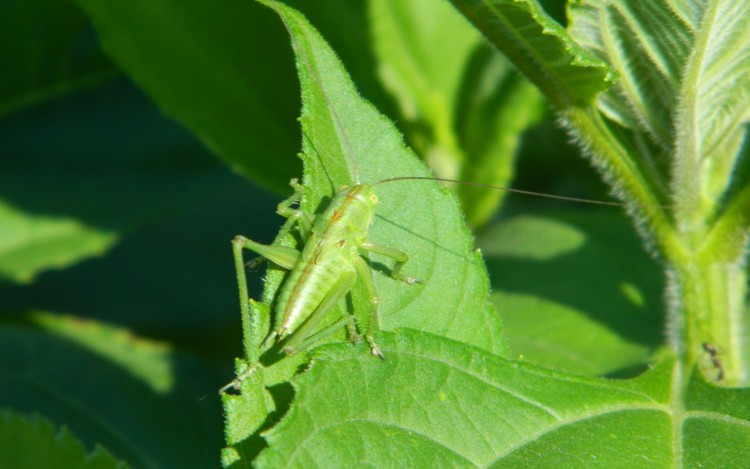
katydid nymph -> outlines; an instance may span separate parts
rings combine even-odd
[[[311,219],[305,213],[289,208],[302,196],[303,188],[293,179],[294,195],[280,204],[278,213],[288,217],[289,222],[282,229],[283,235],[295,224],[305,244],[301,251],[287,247],[262,245],[241,236],[235,237],[234,244],[253,251],[290,272],[276,299],[276,330],[269,335],[269,339],[285,340],[283,352],[290,355],[314,341],[315,335],[310,336],[321,319],[349,292],[358,277],[367,289],[371,311],[370,331],[377,330],[378,298],[370,267],[360,255],[365,252],[377,253],[392,259],[395,263],[390,272],[391,277],[409,284],[421,283],[418,278],[400,275],[401,268],[408,260],[408,255],[396,249],[376,243],[368,239],[368,233],[375,216],[375,209],[378,199],[373,185],[360,183],[340,189],[323,213]],[[371,332],[367,331],[365,337],[374,355],[385,358],[375,343]],[[347,316],[329,328],[332,330],[351,322],[354,316]],[[328,330],[317,333],[324,334]]]
[[[306,153],[311,154],[306,161],[306,182],[310,175],[328,183],[332,191],[307,204],[316,214],[292,206],[311,198],[309,186],[293,181],[294,194],[279,205],[277,213],[287,218],[280,235],[294,234],[301,249],[285,246],[265,246],[238,235],[234,241],[235,265],[240,286],[243,318],[250,316],[246,292],[243,250],[248,249],[289,271],[273,298],[273,328],[259,348],[267,351],[275,340],[284,353],[292,355],[318,342],[325,336],[346,326],[355,340],[362,334],[373,356],[387,359],[387,354],[377,345],[376,334],[380,326],[381,307],[394,307],[378,286],[383,276],[374,275],[370,254],[387,259],[389,265],[379,270],[398,283],[391,287],[413,297],[431,288],[426,296],[445,298],[445,311],[436,311],[429,321],[404,325],[408,327],[432,328],[431,332],[496,351],[500,347],[494,339],[499,336],[500,320],[487,303],[489,291],[482,261],[471,245],[471,238],[465,228],[447,228],[442,213],[449,211],[458,212],[455,200],[435,183],[436,179],[404,149],[399,133],[369,103],[357,104],[357,109],[347,100],[343,106],[337,101],[339,88],[332,92],[333,84],[356,96],[348,77],[340,77],[326,61],[330,52],[320,46],[322,39],[300,27],[304,20],[297,12],[272,2],[268,2],[280,17],[291,38],[303,87],[303,130],[311,108],[326,113],[324,123],[312,123],[305,133]],[[414,225],[408,214],[400,219],[397,210],[408,209],[422,217],[420,205],[433,202],[411,196],[410,191],[418,184],[433,184],[442,204],[436,217],[427,213],[425,222],[435,230],[429,234],[424,226]],[[366,290],[369,319],[367,326],[357,332],[353,312],[345,305],[345,312],[339,320],[330,316],[358,281]],[[460,284],[449,278],[439,285],[431,281],[430,271],[461,272],[467,280]],[[433,250],[426,253],[407,252],[396,244],[399,237],[412,239]],[[248,356],[248,369],[222,390],[235,387],[256,368],[258,355]],[[461,230],[458,241],[448,246],[436,233]],[[387,231],[399,233],[383,241],[372,233]],[[398,314],[409,315],[408,307],[420,300],[408,300]],[[468,322],[487,326],[484,332],[465,326]],[[391,168],[398,165],[401,173],[394,176]],[[329,141],[319,136],[336,135]],[[379,199],[389,202],[376,206]],[[469,283],[472,289],[461,290]],[[388,216],[382,205],[388,205]],[[478,319],[467,319],[472,313]]]

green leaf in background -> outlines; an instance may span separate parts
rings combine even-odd
[[[24,412],[36,412],[44,415],[53,421],[63,423],[88,446],[100,443],[115,455],[136,467],[210,467],[216,464],[218,444],[221,438],[220,410],[215,399],[203,399],[216,394],[212,383],[220,382],[220,377],[204,363],[172,349],[168,345],[134,337],[128,331],[92,321],[45,313],[36,313],[29,316],[26,325],[4,325],[0,330],[0,356],[13,358],[0,362],[0,375],[5,383],[14,383],[0,387],[0,405]]]
[[[539,122],[544,114],[546,104],[534,86],[517,72],[505,58],[485,45],[475,50],[464,78],[464,84],[456,114],[456,127],[467,158],[459,177],[463,181],[505,187],[511,185],[516,173],[516,158],[523,134],[531,127]],[[467,223],[470,227],[478,228],[490,221],[507,194],[504,190],[489,189],[470,185],[458,184],[455,189],[466,212]]]
[[[109,452],[99,446],[87,454],[83,446],[66,428],[56,429],[50,421],[38,415],[27,416],[7,410],[0,410],[0,469],[37,468],[96,469],[105,469],[109,468],[126,469],[128,464],[116,461]]]
[[[509,63],[486,45],[478,33],[448,3],[419,0],[403,1],[376,1],[369,2],[375,50],[379,60],[381,77],[385,85],[397,100],[408,140],[437,176],[493,185],[507,186],[513,175],[513,167],[521,133],[539,118],[543,110],[541,97],[529,83],[518,75]],[[494,213],[505,192],[458,185],[456,190],[470,226],[482,226]]]
[[[454,129],[454,120],[464,72],[470,60],[472,51],[482,44],[481,36],[448,3],[419,0],[409,1],[386,1],[369,1],[374,47],[379,60],[379,73],[384,84],[396,99],[407,127],[415,127],[411,134],[415,149],[439,177],[458,178],[465,158]],[[435,54],[434,50],[440,50],[440,54]]]
[[[562,26],[546,14],[536,0],[452,0],[453,4],[487,37],[494,46],[501,50],[528,79],[532,81],[555,106],[563,108],[576,103],[588,103],[612,83],[614,76],[610,68],[591,53],[574,42]]]
[[[275,26],[271,12],[252,1],[232,0],[216,4],[197,1],[171,1],[155,4],[150,0],[104,2],[80,0],[76,1],[93,22],[105,49],[139,86],[143,88],[164,111],[190,129],[217,155],[224,159],[233,169],[278,192],[286,190],[288,180],[298,172],[299,164],[295,157],[296,147],[294,117],[297,113],[293,100],[278,99],[295,93],[287,41]]]
[[[479,236],[477,242],[488,265],[493,286],[493,303],[502,314],[511,356],[536,365],[579,375],[633,376],[642,372],[651,360],[651,354],[663,343],[662,276],[658,267],[645,252],[625,217],[613,211],[599,209],[580,213],[559,210],[545,215],[522,214],[493,224]]]
[[[0,123],[0,171],[3,175],[3,183],[0,187],[0,222],[4,228],[0,233],[0,281],[29,282],[39,271],[65,267],[90,256],[100,255],[118,241],[123,233],[167,214],[177,213],[228,188],[227,170],[215,161],[183,130],[159,116],[152,104],[125,82],[113,82],[107,86],[70,96],[42,107],[5,117]]]
[[[91,88],[120,74],[97,46],[91,31],[87,29],[87,20],[76,7],[66,0],[29,0],[25,1],[5,1],[0,4],[0,71],[0,117],[12,112],[32,107],[57,96],[64,96],[82,89]]]
[[[729,463],[747,460],[750,417],[746,403],[750,395],[747,390],[722,390],[692,380],[686,399],[687,408],[673,399],[680,389],[670,389],[673,369],[668,360],[636,380],[622,381],[574,377],[507,360],[478,349],[421,332],[405,331],[381,334],[381,344],[390,360],[382,364],[370,359],[365,352],[354,356],[345,346],[329,346],[316,350],[313,367],[294,381],[298,396],[286,419],[266,435],[270,446],[259,458],[258,467],[387,467],[403,465],[413,467],[612,467],[644,468],[716,466],[712,454]]]

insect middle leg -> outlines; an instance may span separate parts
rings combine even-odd
[[[391,269],[389,274],[393,279],[401,281],[411,285],[418,283],[423,283],[421,279],[415,277],[405,276],[400,273],[403,266],[408,262],[409,258],[407,254],[399,250],[367,240],[359,246],[361,250],[382,255],[392,259],[395,263]]]
[[[367,291],[371,311],[368,329],[365,333],[365,338],[370,348],[372,353],[382,359],[386,359],[374,338],[374,333],[379,330],[379,299],[376,287],[374,281],[371,268],[362,257],[357,256],[352,262],[361,280]],[[359,246],[362,251],[376,253],[390,258],[394,260],[395,264],[390,271],[390,276],[394,279],[405,282],[410,285],[418,283],[422,283],[422,280],[415,277],[405,276],[400,273],[403,266],[408,262],[409,258],[406,253],[390,247],[369,241],[366,241]]]

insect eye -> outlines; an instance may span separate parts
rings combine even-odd
[[[373,194],[370,194],[369,198],[372,203],[376,203],[378,202],[378,198],[376,194],[372,193]]]

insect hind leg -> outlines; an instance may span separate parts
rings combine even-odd
[[[370,319],[368,329],[365,333],[365,338],[370,348],[372,354],[385,361],[385,356],[380,348],[374,340],[374,333],[379,331],[379,300],[376,287],[372,275],[372,271],[369,266],[362,258],[357,256],[352,261],[358,276],[361,280],[367,291],[370,307]]]

